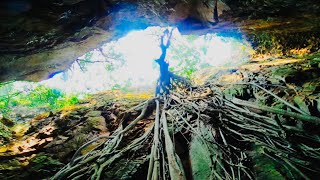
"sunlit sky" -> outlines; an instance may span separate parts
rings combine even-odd
[[[101,47],[103,53],[109,57],[105,58],[98,50],[91,51],[92,55],[87,61],[96,62],[94,63],[86,63],[81,68],[78,62],[86,58],[85,54],[66,71],[55,75],[50,79],[40,82],[40,84],[55,88],[67,93],[94,93],[107,90],[121,88],[126,88],[130,90],[145,90],[154,88],[158,77],[158,65],[153,61],[160,57],[161,51],[159,45],[161,36],[166,28],[154,27],[150,27],[142,31],[134,31],[119,40],[108,43]],[[239,38],[225,37],[218,36],[215,34],[209,34],[201,36],[190,35],[186,36],[181,35],[175,27],[171,41],[171,45],[167,53],[167,60],[172,67],[178,72],[183,70],[187,64],[194,61],[193,66],[198,70],[204,67],[211,67],[237,65],[246,62],[253,51],[249,43],[244,40],[239,41]],[[17,83],[16,88],[25,86],[25,83]],[[107,67],[113,67],[111,71]]]

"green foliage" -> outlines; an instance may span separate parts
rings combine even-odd
[[[305,58],[309,60],[309,64],[313,67],[317,67],[320,68],[320,52],[315,53],[310,55],[307,55]]]
[[[0,112],[4,114],[6,114],[10,112],[11,108],[22,106],[32,108],[42,108],[57,109],[76,104],[79,100],[77,96],[75,95],[67,95],[56,89],[49,88],[42,85],[39,85],[35,87],[35,88],[28,92],[23,92],[15,93],[17,92],[12,93],[8,92],[8,94],[0,99]],[[12,88],[10,91],[14,91]]]
[[[81,70],[85,72],[86,70],[87,72],[87,67],[86,69],[87,64],[91,63],[92,61],[93,51],[89,51],[91,52],[86,53],[84,57],[84,59],[80,59],[77,61],[79,66],[80,66]]]
[[[10,111],[8,100],[8,99],[1,97],[4,99],[0,100],[0,113],[6,114],[7,113]]]
[[[102,56],[103,55],[105,59],[105,60],[107,63],[105,67],[107,71],[112,72],[118,69],[123,66],[126,62],[125,58],[123,53],[119,52],[116,48],[116,46],[115,42],[114,42],[107,44],[106,52],[103,52]]]
[[[190,35],[183,38],[177,39],[173,39],[172,44],[168,50],[167,59],[169,62],[171,68],[170,71],[174,72],[174,73],[187,78],[191,78],[196,72],[202,69],[207,68],[214,66],[233,66],[241,64],[246,61],[249,55],[253,53],[253,51],[248,43],[232,38],[224,37],[220,37],[216,35],[212,34],[208,34],[203,36]]]
[[[281,46],[274,35],[273,34],[262,32],[264,33],[256,34],[254,35],[253,40],[252,40],[255,45],[256,43],[256,48],[257,52],[264,54],[267,53],[272,53],[277,54],[281,52],[282,48]]]
[[[175,72],[175,74],[185,77],[190,79],[191,78],[193,73],[196,72],[196,68],[193,66],[197,63],[195,62],[194,62],[186,60],[187,61],[181,61],[178,65],[178,67],[184,67],[183,70],[178,71],[178,70],[175,69],[177,68],[171,67],[170,66],[169,71],[174,72]]]
[[[14,92],[13,86],[13,82],[9,82],[5,83],[1,83],[0,86],[0,113],[6,114],[6,113],[10,112],[10,103],[12,98],[20,94],[19,92]]]
[[[60,161],[53,159],[50,157],[44,154],[38,154],[36,157],[32,158],[30,163],[32,163],[32,169],[38,171],[43,169],[44,167],[49,166],[59,166],[63,165]]]
[[[192,42],[196,40],[199,36],[197,35],[191,35],[193,34],[189,35],[185,38],[190,42]]]
[[[169,58],[175,60],[177,64],[173,66],[171,66],[169,70],[179,75],[187,78],[191,78],[192,74],[198,70],[199,70],[199,66],[201,59],[201,53],[199,50],[195,50],[194,47],[187,44],[182,43],[177,43],[177,44],[171,47],[169,51],[171,52]],[[187,39],[191,42],[196,40],[196,36],[188,36]]]
[[[299,108],[300,109],[304,112],[308,113],[306,114],[311,114],[307,105],[306,102],[305,98],[301,98],[303,97],[296,95],[298,96],[295,96],[293,100],[294,102]]]
[[[62,96],[62,93],[59,91],[55,89],[51,89],[43,86],[37,86],[33,91],[28,94],[24,96],[24,95],[13,100],[12,104],[15,105],[21,104],[26,105],[30,107],[38,107],[44,105],[48,105],[51,107],[56,107],[58,98]]]
[[[274,69],[272,75],[276,77],[285,77],[294,75],[298,73],[299,72],[296,68],[292,67],[282,67],[278,68],[278,67]]]

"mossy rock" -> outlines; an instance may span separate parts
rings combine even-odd
[[[15,138],[22,138],[29,129],[31,127],[27,124],[17,124],[12,127],[10,129],[12,133]]]
[[[47,179],[51,177],[53,175],[63,166],[63,164],[57,160],[56,160],[45,154],[40,154],[36,155],[33,155],[29,157],[17,158],[10,160],[2,160],[0,163],[0,179],[12,180],[25,179]]]
[[[4,144],[5,142],[11,139],[12,135],[12,134],[9,128],[1,122],[0,123],[0,145]]]
[[[0,116],[0,122],[4,124],[4,125],[9,127],[14,126],[15,122],[11,119],[5,118],[6,117],[1,117],[1,114]]]
[[[88,118],[87,122],[89,126],[90,129],[96,129],[101,131],[104,132],[108,129],[106,129],[106,125],[105,118],[103,116],[100,116],[96,117],[92,117]]]
[[[3,161],[1,161],[0,166],[0,172],[4,170],[9,171],[19,169],[23,166],[24,166],[24,164],[20,162],[18,161],[20,160],[14,159],[13,160]]]
[[[101,116],[101,111],[90,111],[84,116],[87,117],[96,117]]]
[[[44,171],[44,172],[47,171],[48,167],[56,167],[54,168],[60,167],[64,164],[59,161],[50,157],[50,156],[44,154],[40,154],[30,160],[31,171],[39,172]]]

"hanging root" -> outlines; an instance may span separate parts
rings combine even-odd
[[[174,145],[170,136],[167,123],[166,112],[163,110],[160,117],[159,103],[160,102],[156,101],[157,105],[156,112],[155,124],[154,135],[154,140],[153,145],[151,151],[147,179],[151,180],[161,179],[161,177],[170,177],[171,179],[184,180],[186,179],[185,175],[180,158],[178,156],[175,151]],[[165,154],[163,151],[164,151],[160,146],[160,135],[162,131],[164,135]],[[167,162],[162,164],[164,166],[160,166],[160,159],[166,157],[159,157],[165,155],[166,153]],[[169,175],[164,173],[169,169]],[[164,174],[160,175],[162,171]],[[164,106],[166,109],[166,104]]]
[[[233,97],[226,98],[218,85],[208,84],[202,87],[195,87],[179,91],[172,91],[168,94],[146,102],[130,110],[131,111],[141,109],[140,115],[124,128],[120,122],[119,128],[113,132],[111,136],[102,136],[87,143],[80,148],[69,163],[55,175],[52,179],[101,179],[111,165],[128,153],[140,149],[148,141],[150,148],[148,172],[146,179],[150,180],[163,179],[186,179],[187,172],[192,170],[185,167],[176,149],[175,135],[180,134],[187,139],[197,139],[208,154],[210,161],[210,179],[254,179],[256,174],[253,167],[251,153],[254,147],[259,147],[260,154],[284,167],[297,177],[305,179],[311,178],[309,174],[320,175],[320,169],[318,165],[320,163],[319,134],[301,130],[293,125],[281,123],[285,120],[311,124],[315,126],[319,126],[320,118],[305,113],[283,100],[279,101],[286,105],[287,110],[266,106],[257,105],[252,102]],[[126,145],[123,144],[124,136],[135,127],[136,123],[146,117],[149,110],[155,110],[155,117],[153,127],[147,131],[141,136],[136,138]],[[100,139],[108,139],[102,143],[85,155],[80,154],[81,150]],[[272,96],[276,96],[265,89],[261,89]]]

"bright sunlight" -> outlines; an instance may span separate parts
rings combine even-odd
[[[110,42],[102,46],[100,50],[95,50],[86,54],[78,59],[68,71],[56,75],[52,78],[41,83],[52,88],[56,88],[68,93],[76,92],[81,93],[94,93],[107,90],[119,89],[135,91],[153,89],[158,77],[158,69],[157,64],[153,61],[160,57],[159,39],[165,28],[155,27],[150,27],[145,30],[132,32],[117,41]],[[171,48],[170,46],[167,56],[172,71],[181,75],[191,77],[192,73],[208,67],[233,66],[246,62],[253,51],[248,42],[244,41],[240,41],[231,37],[221,37],[214,34],[209,34],[201,36],[192,35],[186,36],[181,35],[176,28],[173,33]]]
[[[154,61],[161,55],[160,42],[160,38],[166,28],[162,27],[150,27],[141,31],[133,31],[116,41],[109,42],[101,47],[89,52],[78,58],[70,68],[63,72],[57,72],[52,74],[49,79],[38,83],[24,82],[15,82],[0,86],[0,107],[3,114],[9,111],[14,112],[15,107],[19,106],[57,109],[77,103],[79,99],[85,98],[89,94],[93,94],[109,90],[119,90],[127,92],[153,92],[156,86],[156,82],[159,75],[158,64]],[[200,36],[194,35],[181,35],[179,31],[175,28],[172,36],[170,48],[168,50],[166,58],[170,65],[169,69],[176,74],[192,79],[203,78],[201,77],[195,77],[196,73],[207,69],[221,67],[234,67],[248,61],[253,50],[250,44],[243,38],[229,36],[225,37],[214,34],[208,34]]]

